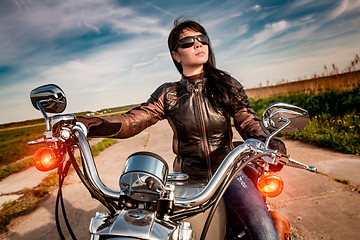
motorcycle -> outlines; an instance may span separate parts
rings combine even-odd
[[[42,138],[27,143],[31,145],[42,143],[46,143],[47,147],[39,149],[34,156],[34,166],[41,171],[49,171],[57,168],[59,176],[59,186],[55,209],[56,224],[60,238],[65,239],[60,225],[59,214],[60,203],[65,223],[72,238],[76,239],[67,218],[62,197],[62,186],[71,164],[84,185],[94,198],[107,208],[109,212],[97,212],[91,220],[89,229],[92,240],[109,239],[162,239],[181,240],[204,239],[229,239],[226,226],[226,210],[222,197],[225,191],[234,178],[242,171],[248,175],[264,198],[277,196],[283,191],[283,182],[279,175],[271,171],[271,166],[281,164],[301,168],[316,173],[316,168],[297,161],[284,154],[268,148],[270,140],[280,132],[298,131],[304,128],[308,121],[308,112],[300,107],[285,103],[275,103],[269,106],[263,113],[263,124],[271,133],[264,142],[256,139],[248,139],[230,152],[225,158],[209,182],[196,182],[189,180],[186,174],[178,172],[169,173],[169,168],[167,162],[157,154],[150,152],[136,152],[127,158],[124,169],[119,181],[120,190],[111,189],[103,184],[98,174],[87,137],[87,130],[84,125],[76,120],[76,116],[72,114],[60,114],[66,109],[67,101],[64,93],[58,85],[49,84],[33,89],[30,95],[33,106],[41,112],[45,119],[46,129]],[[248,237],[244,229],[235,239],[244,239]],[[81,157],[80,164],[73,154],[77,147]],[[280,239],[288,239],[288,231]],[[282,215],[283,222],[288,225],[288,220]],[[48,113],[56,114],[49,118]],[[269,211],[273,218],[274,212]]]

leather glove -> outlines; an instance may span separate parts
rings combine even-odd
[[[103,121],[104,120],[98,117],[87,117],[79,116],[76,118],[78,122],[80,122],[84,124],[89,131],[89,127],[93,125],[98,125],[102,123]]]
[[[286,155],[287,153],[287,151],[285,145],[282,140],[276,138],[272,138],[269,143],[268,149],[278,150],[281,153]],[[276,164],[278,165],[269,164],[271,165],[269,167],[271,171],[276,172],[280,171],[283,167],[284,165],[280,163]],[[262,136],[258,138],[258,139],[264,142],[265,142],[266,138]]]
[[[84,124],[88,130],[88,136],[91,137],[113,137],[120,131],[121,127],[121,123],[111,123],[108,121],[102,118],[98,117],[83,117],[79,116],[81,117],[77,117],[77,121],[78,121]]]
[[[274,139],[270,140],[268,148],[271,149],[277,150],[283,154],[287,155],[287,151],[285,145],[283,141],[279,139],[273,138]]]
[[[270,140],[268,148],[271,149],[277,150],[281,153],[286,155],[287,153],[287,151],[285,145],[283,141],[279,139],[273,138],[274,139]],[[269,167],[271,171],[276,172],[280,171],[283,167],[284,165],[280,163],[276,164],[278,165],[269,164],[271,165]]]

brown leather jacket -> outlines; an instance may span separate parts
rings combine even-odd
[[[86,125],[89,130],[89,136],[102,136],[120,138],[125,138],[133,136],[139,133],[146,128],[154,124],[160,120],[167,119],[173,130],[173,150],[177,157],[174,162],[174,171],[181,171],[189,174],[192,179],[210,179],[224,158],[232,148],[232,133],[230,119],[233,116],[235,127],[243,139],[252,138],[259,138],[264,139],[267,135],[263,129],[259,118],[255,113],[249,102],[247,97],[241,84],[234,79],[233,80],[237,97],[231,100],[232,109],[229,113],[223,114],[214,110],[206,96],[202,91],[206,82],[206,78],[198,80],[193,84],[182,78],[180,81],[161,85],[151,96],[147,102],[139,106],[124,114],[115,116],[102,118],[94,117],[89,118],[79,117],[78,120]]]

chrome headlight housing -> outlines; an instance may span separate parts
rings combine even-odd
[[[146,202],[153,201],[159,199],[164,191],[169,167],[165,160],[159,156],[153,153],[149,152],[138,152],[131,155],[127,160],[125,164],[124,170],[120,178],[119,184],[121,189],[123,193],[133,199],[140,201]]]

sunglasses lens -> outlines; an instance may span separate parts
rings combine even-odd
[[[178,41],[178,46],[182,48],[188,48],[193,46],[195,42],[195,37],[201,44],[206,45],[210,44],[209,43],[209,39],[207,35],[200,35],[196,36],[191,36],[183,38]]]
[[[179,40],[178,45],[179,43],[179,47],[184,48],[188,48],[194,45],[194,37],[190,36]]]
[[[199,35],[201,36],[197,36],[197,40],[202,43],[202,44],[207,45],[209,44],[209,40],[208,36],[204,35]]]

